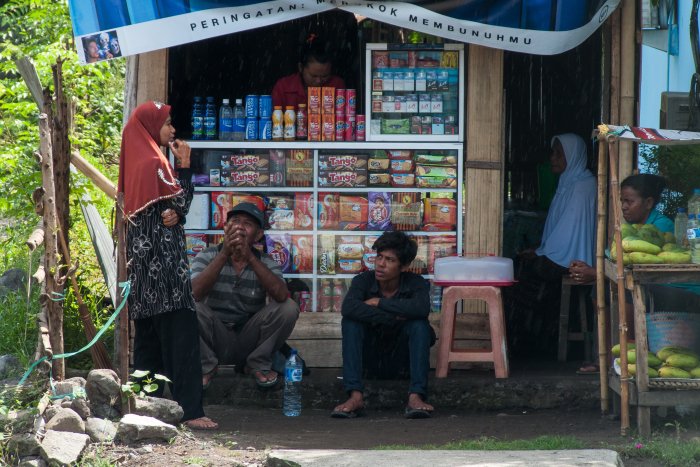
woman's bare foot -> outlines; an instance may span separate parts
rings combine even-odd
[[[423,401],[422,396],[416,393],[410,393],[407,405],[410,409],[421,410],[431,412],[435,409],[432,405],[427,403],[428,402]]]
[[[185,426],[193,430],[214,430],[218,429],[219,425],[215,422],[206,416],[201,418],[193,419],[183,422]]]

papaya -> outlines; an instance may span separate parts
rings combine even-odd
[[[662,252],[670,252],[687,251],[674,242],[667,242],[669,243],[665,243],[662,247]]]
[[[682,369],[669,366],[662,366],[658,371],[660,377],[665,378],[690,378],[690,373]]]
[[[698,367],[700,364],[700,360],[694,356],[677,353],[669,356],[665,361],[666,364],[670,366],[683,369],[688,370]]]
[[[657,370],[653,368],[648,368],[648,376],[651,378],[658,378],[659,374]],[[636,364],[628,364],[628,373],[633,376],[636,376]]]
[[[670,243],[676,244],[677,240],[674,234],[670,232],[664,232],[663,235],[665,242]]]
[[[618,357],[620,356],[620,343],[616,344],[611,348],[611,352],[613,356]],[[633,343],[628,343],[627,348],[628,348],[628,352],[631,350],[635,350],[637,346]]]
[[[682,347],[674,346],[666,346],[659,350],[656,354],[662,361],[666,361],[669,356],[673,354],[679,354],[690,355],[700,359],[699,355],[686,348]]]
[[[649,352],[647,357],[648,359],[647,363],[650,368],[659,368],[663,363],[656,355],[650,352]]]
[[[657,370],[653,368],[650,367],[648,370],[648,374],[649,378],[658,378],[659,376],[659,374]]]
[[[634,252],[640,252],[655,255],[661,252],[661,247],[637,237],[628,237],[622,239],[622,246],[624,251],[629,253]]]
[[[663,251],[656,256],[661,258],[665,264],[684,264],[691,263],[691,253],[680,249],[679,251]]]
[[[630,236],[635,236],[637,232],[637,229],[631,224],[630,224],[625,223],[621,225],[621,235],[623,239]]]
[[[698,367],[693,369],[689,372],[692,378],[696,379],[700,379],[700,367]]]
[[[637,251],[629,252],[629,257],[632,264],[663,264],[664,260],[655,254],[646,253]]]
[[[646,228],[646,224],[644,227],[637,232],[637,236],[642,240],[658,246],[659,248],[662,247],[665,242],[662,235],[661,236],[656,232],[650,229]]]

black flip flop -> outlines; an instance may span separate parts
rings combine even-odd
[[[264,382],[259,380],[255,375],[256,372],[260,372],[262,374],[267,377],[271,370],[251,370],[251,374],[258,387],[262,389],[268,388],[272,387],[276,385],[278,381],[277,375],[273,380],[268,380]]]
[[[423,409],[419,409],[413,408],[406,406],[404,416],[407,419],[424,419],[431,418],[432,415],[431,412]]]
[[[362,409],[356,409],[358,410],[350,411],[335,410],[330,413],[331,418],[346,419],[350,419],[359,417],[363,415]]]

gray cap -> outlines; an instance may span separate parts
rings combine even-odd
[[[233,207],[227,214],[227,220],[233,215],[237,213],[245,213],[249,215],[255,219],[258,223],[261,229],[263,227],[264,221],[264,217],[262,212],[254,203],[248,202],[242,202]]]

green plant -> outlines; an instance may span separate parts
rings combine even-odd
[[[639,154],[641,162],[648,172],[657,173],[665,177],[668,188],[662,195],[660,206],[666,216],[674,217],[678,207],[686,207],[688,199],[692,194],[693,189],[700,187],[700,145],[657,146],[647,145],[641,145]]]
[[[135,370],[130,376],[136,380],[134,381],[128,381],[121,386],[122,395],[128,398],[139,396],[144,396],[148,393],[152,393],[158,390],[158,381],[163,382],[171,382],[167,377],[156,373],[151,377],[149,371],[141,370]]]
[[[464,440],[452,442],[442,445],[406,446],[402,445],[398,446],[382,446],[378,449],[427,449],[434,450],[438,449],[451,450],[550,450],[573,449],[580,449],[584,447],[584,443],[576,438],[571,436],[541,436],[533,439],[523,440],[500,440],[490,437],[483,437],[473,440]]]

